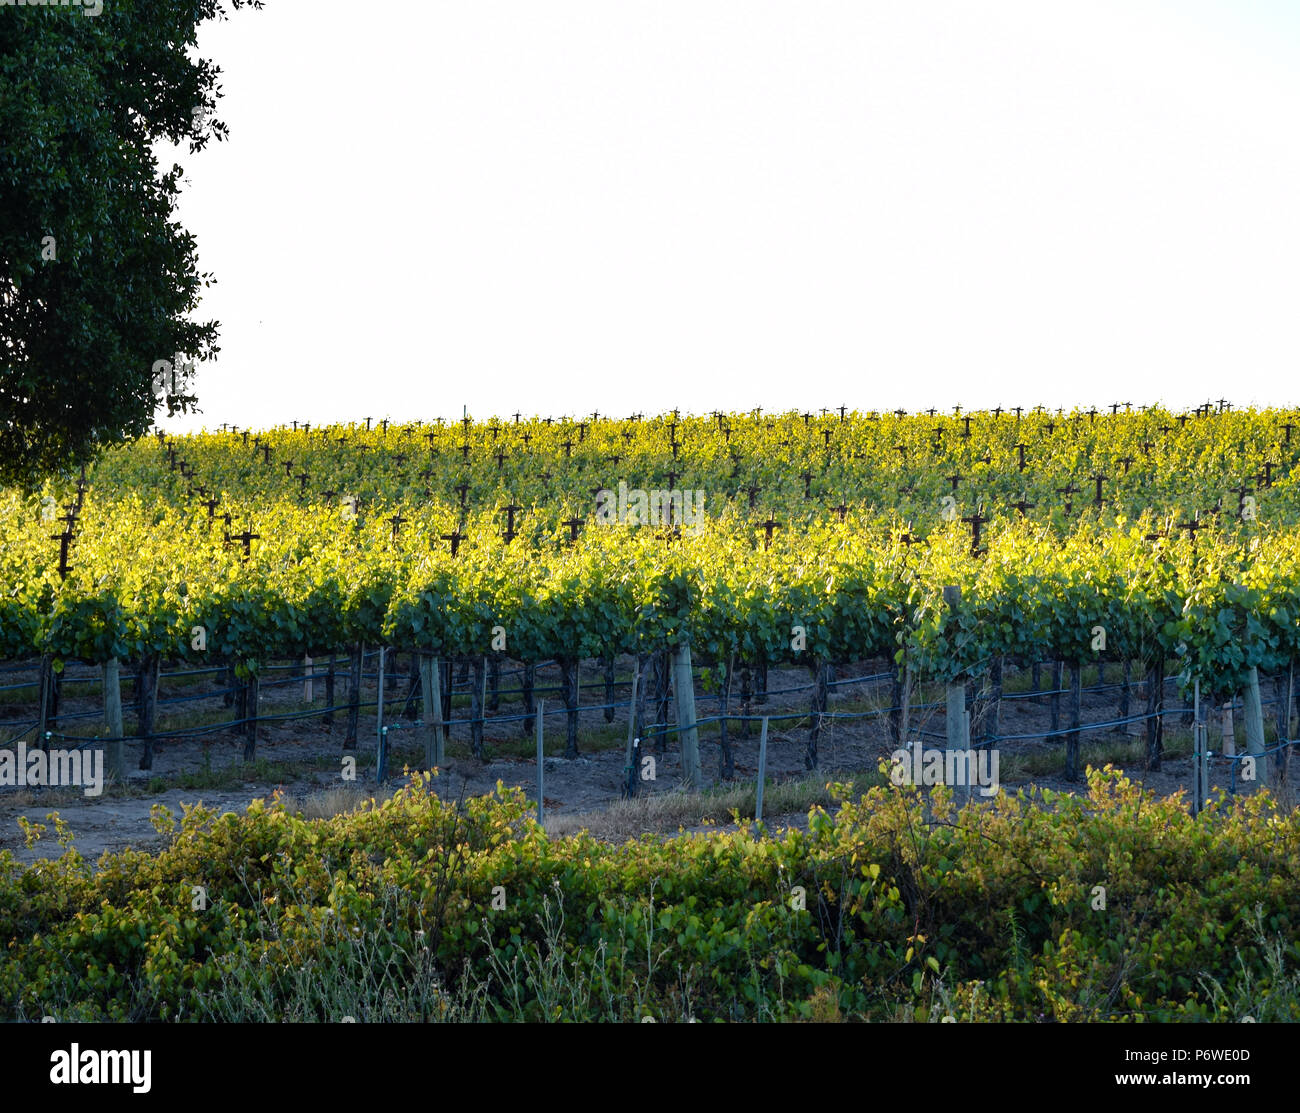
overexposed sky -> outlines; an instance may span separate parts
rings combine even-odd
[[[204,29],[200,51],[221,67],[229,141],[174,156],[188,171],[179,218],[198,237],[200,268],[217,275],[200,315],[222,321],[219,358],[198,368],[202,415],[167,428],[311,421],[526,413],[563,414],[837,406],[865,409],[1164,401],[1177,407],[1224,395],[1244,405],[1300,402],[1300,5],[1291,0],[783,0],[470,0],[400,5],[271,0]]]

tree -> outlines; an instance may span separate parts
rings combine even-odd
[[[160,170],[152,144],[188,140],[191,154],[228,133],[212,116],[220,96],[219,69],[195,54],[198,27],[208,19],[227,19],[222,0],[159,3],[154,0],[87,1],[84,7],[38,6],[31,0],[22,8],[0,2],[0,483],[28,484],[87,462],[103,447],[147,433],[160,404],[171,414],[193,411],[193,365],[215,356],[218,323],[189,320],[211,275],[198,272],[195,239],[172,218],[183,169]],[[232,7],[262,8],[262,0],[231,0]]]

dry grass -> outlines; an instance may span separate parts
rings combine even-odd
[[[696,795],[681,789],[613,801],[604,810],[548,817],[545,824],[549,836],[567,837],[584,830],[604,841],[623,841],[647,833],[676,833],[680,828],[731,822],[734,813],[742,820],[754,818],[756,804],[756,786],[749,782]],[[765,790],[764,811],[767,817],[788,814],[805,814],[816,805],[831,807],[834,803],[824,775],[814,775],[768,785]],[[852,791],[860,793],[880,778],[860,778],[851,784]]]
[[[313,793],[301,799],[292,795],[285,795],[280,798],[280,802],[286,812],[297,815],[304,819],[328,819],[353,812],[374,795],[374,787],[352,782],[338,785]]]

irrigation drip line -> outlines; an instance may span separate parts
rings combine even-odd
[[[1181,714],[1182,711],[1166,709],[1159,712],[1142,713],[1121,718],[1096,722],[1081,723],[1078,728],[1070,727],[1051,731],[1014,735],[992,735],[988,737],[994,741],[1019,741],[1070,735],[1071,734],[1147,721],[1154,718],[1162,718],[1172,715]]]
[[[1279,752],[1291,746],[1300,744],[1300,741],[1291,741],[1283,740],[1270,747],[1256,753],[1234,754],[1221,753],[1216,756],[1213,751],[1207,751],[1207,756],[1213,757],[1217,756],[1221,759],[1236,762],[1243,761],[1249,758],[1260,758]]]
[[[228,694],[233,694],[237,689],[224,688],[209,692],[180,696],[170,697],[156,701],[159,706],[172,705],[182,703],[206,700],[223,697]],[[268,683],[267,687],[272,686]]]
[[[51,721],[60,721],[73,719],[96,718],[102,717],[102,711],[97,709],[89,712],[61,712],[56,716],[51,716]]]
[[[57,731],[46,731],[47,738],[86,744],[94,742],[140,744],[147,740],[143,735],[124,735],[120,738],[104,737],[98,735],[91,737],[70,735]],[[238,724],[224,722],[204,727],[185,728],[177,731],[157,731],[148,737],[153,740],[194,737],[225,731]]]
[[[147,737],[154,740],[172,738],[194,737],[228,730],[255,722],[259,724],[269,722],[322,716],[334,711],[347,709],[338,705],[321,709],[309,709],[304,711],[259,715],[255,718],[245,717],[199,727],[182,728],[168,731],[155,731]],[[124,735],[121,739],[96,736],[92,739],[86,739],[82,736],[67,735],[56,731],[46,731],[48,737],[68,740],[141,743],[147,740],[145,735]],[[377,701],[358,703],[358,710],[378,708]],[[358,731],[359,737],[366,732]]]
[[[301,673],[283,680],[265,681],[262,686],[321,681],[327,678],[327,670],[314,665],[312,674]],[[1033,699],[1049,696],[1069,694],[1069,689],[1044,690],[1021,693],[1004,693],[1000,698],[1007,701]],[[179,677],[205,675],[226,671],[224,666],[160,673],[158,683]],[[826,682],[829,688],[875,682],[892,678],[891,674],[883,673]],[[784,688],[768,689],[761,694],[772,696],[807,691],[816,687],[816,682]],[[0,692],[40,687],[40,678],[27,682],[0,686]],[[102,683],[102,678],[96,675],[64,676],[61,683],[86,682]],[[303,669],[300,664],[262,666],[259,675],[267,672]],[[1102,685],[1081,688],[1083,694],[1120,689],[1123,685]],[[600,680],[579,684],[579,688],[585,690],[606,688],[606,681]],[[563,690],[562,685],[534,685],[533,692],[554,692]],[[473,680],[453,683],[453,691],[473,691]],[[523,688],[497,688],[499,695],[522,694]],[[363,680],[378,681],[378,671],[361,673]],[[615,687],[630,687],[631,677],[614,680]],[[410,673],[385,671],[385,678],[409,677]],[[704,692],[696,698],[720,699],[722,695]],[[501,673],[502,677],[519,674],[523,670],[508,670]],[[349,672],[336,669],[346,682]],[[1265,703],[1277,703],[1277,697],[1270,697]],[[134,683],[134,677],[128,675],[125,679]]]
[[[770,722],[818,719],[822,720],[874,718],[887,713],[888,708],[877,711],[854,713],[840,713],[794,712],[779,715],[713,716],[699,718],[694,721],[693,727],[722,722],[738,722],[761,723],[765,718]],[[674,724],[669,724],[659,729],[647,731],[639,736],[642,740],[669,734],[680,733],[680,728]]]
[[[1264,758],[1272,754],[1276,754],[1293,746],[1300,745],[1300,741],[1280,741],[1272,747],[1255,754],[1218,754],[1218,759],[1230,761],[1230,794],[1236,795],[1237,769],[1237,763],[1248,758]],[[1210,760],[1214,760],[1216,756],[1212,751],[1208,751],[1205,756]]]
[[[227,720],[205,726],[153,732],[149,737],[154,739],[190,737],[232,729],[254,722],[258,724],[323,716],[349,710],[349,704],[335,704],[320,708],[313,707],[302,711],[262,714]],[[440,725],[445,727],[496,724],[535,720],[537,712],[514,715],[482,717],[447,718]],[[385,730],[434,726],[421,720],[405,721],[398,719],[384,725]],[[624,707],[625,703],[584,705],[577,711],[593,711]],[[378,709],[378,700],[360,701],[356,706],[358,711]],[[566,715],[570,713],[567,708],[545,709],[544,716]],[[46,731],[51,738],[75,739],[84,737],[63,734],[57,731]],[[145,735],[123,735],[121,740],[136,743],[145,741]],[[64,718],[100,716],[100,711],[58,716]],[[402,696],[384,700],[386,708],[402,702]],[[210,698],[221,693],[212,693],[199,697],[182,698]],[[40,725],[38,720],[30,720],[32,726]],[[298,681],[270,682],[280,684]]]
[[[65,741],[75,741],[79,743],[65,748],[80,751],[99,743],[106,744],[119,741],[127,741],[124,739],[102,738],[98,736],[87,738],[80,736],[68,736],[55,731],[46,731],[47,739],[52,740],[57,739]]]
[[[822,721],[876,719],[902,708],[893,707],[861,712],[794,712],[778,715],[718,715],[696,718],[694,727],[723,723],[761,723],[766,717],[769,721],[816,720]],[[997,743],[1055,738],[1160,718],[1181,712],[1167,710],[1162,712],[1140,714],[1117,719],[1083,723],[1078,726],[1050,731],[1011,735],[988,735],[973,743],[971,748],[986,748]],[[349,706],[336,704],[322,708],[312,708],[295,712],[274,713],[228,720],[206,726],[154,732],[152,738],[196,736],[242,726],[254,721],[260,723],[316,717],[347,710]],[[538,712],[515,714],[444,719],[440,725],[444,728],[535,721]],[[420,729],[434,726],[422,719],[407,722],[399,719],[384,725],[385,730]],[[644,732],[642,739],[680,733],[677,724],[667,724]],[[1271,754],[1298,743],[1284,742],[1255,755],[1221,755],[1234,761]],[[915,727],[912,732],[918,736],[945,739],[947,734]],[[568,716],[571,712],[567,707],[543,709],[543,717]],[[586,705],[577,711],[596,711],[625,706],[620,704]],[[358,703],[358,710],[378,709],[378,700]],[[98,711],[60,717],[65,718],[97,716]],[[52,737],[68,739],[80,737],[49,731]],[[124,736],[123,741],[144,741],[143,735]],[[941,705],[911,705],[910,710]],[[38,725],[38,721],[32,720],[29,727]]]
[[[282,681],[264,681],[263,687],[282,683],[311,682],[327,678],[330,665],[345,682],[349,676],[348,659],[335,654],[313,660],[309,674],[301,661],[260,666],[259,675],[274,672],[294,671],[295,675]],[[1046,697],[1071,694],[1069,688],[1027,690],[1023,692],[1002,692],[997,698],[1005,701],[1036,700]],[[159,673],[159,683],[176,678],[208,675],[224,672],[229,666],[222,664]],[[1097,684],[1080,688],[1081,694],[1096,694],[1123,690],[1126,686],[1132,691],[1145,687],[1146,680],[1138,679],[1128,683]],[[827,687],[839,687],[893,679],[893,673],[885,672],[828,681]],[[102,683],[102,676],[97,670],[80,675],[61,673],[61,683]],[[765,691],[761,695],[772,696],[813,690],[816,682]],[[0,685],[0,692],[40,687],[38,677],[30,681]],[[0,666],[0,674],[39,669],[39,663]],[[535,672],[560,666],[558,661],[548,660],[532,666]],[[503,678],[522,674],[527,666],[501,670],[498,676]],[[607,682],[603,679],[579,684],[580,689],[605,688]],[[473,681],[452,683],[452,691],[473,691]],[[436,657],[440,663],[454,669],[463,658]],[[553,692],[564,690],[560,685],[534,686],[533,692]],[[378,671],[362,671],[362,679],[378,681]],[[1164,686],[1177,685],[1180,677],[1173,675],[1164,677]],[[614,680],[615,687],[630,687],[631,677]],[[522,688],[498,689],[500,695],[521,694]],[[1275,694],[1261,701],[1266,706],[1281,702]],[[363,654],[363,661],[377,659],[378,649]],[[407,677],[410,673],[386,671],[385,677]],[[1242,704],[1242,697],[1235,695],[1231,701],[1234,709]],[[705,692],[699,698],[717,699],[721,696]],[[988,700],[992,697],[978,692],[975,699]],[[123,679],[134,684],[136,678],[128,673]],[[698,681],[701,670],[696,668],[692,673]],[[406,653],[422,651],[391,650]]]
[[[885,673],[873,674],[862,677],[829,681],[827,685],[833,687],[857,683],[864,683],[892,679],[892,674],[887,672]]]

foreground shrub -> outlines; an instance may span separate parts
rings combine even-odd
[[[304,820],[258,800],[241,816],[190,808],[177,826],[164,808],[155,823],[174,837],[164,852],[106,854],[94,868],[74,852],[24,868],[0,853],[0,1011],[11,1018],[428,1021],[468,1020],[957,1019],[1087,1020],[1300,1019],[1300,823],[1264,794],[1228,800],[1193,820],[1179,797],[1159,800],[1109,768],[1089,773],[1089,795],[1019,794],[958,810],[949,792],[884,787],[810,815],[809,829],[770,837],[743,832],[604,844],[586,835],[548,840],[518,789],[464,802],[439,800],[421,775],[390,800],[329,820]]]

